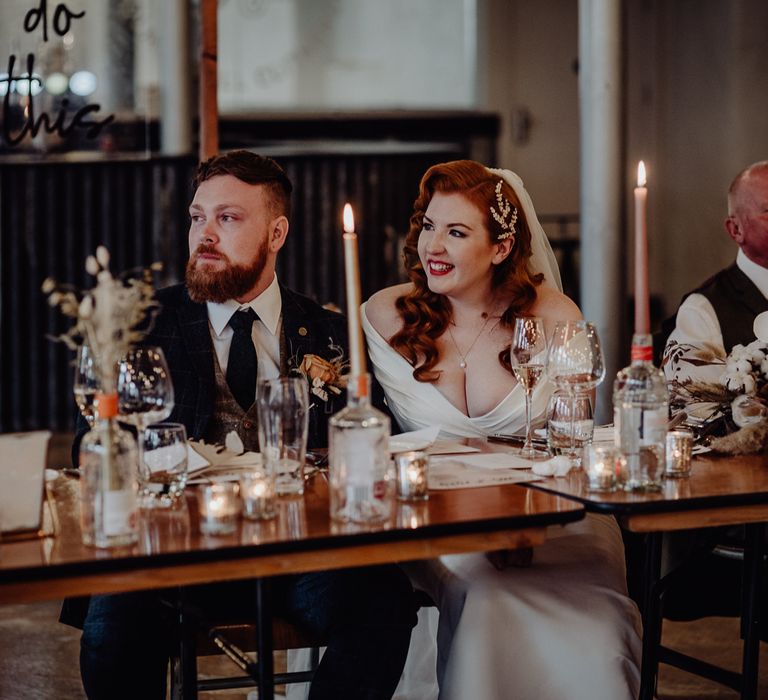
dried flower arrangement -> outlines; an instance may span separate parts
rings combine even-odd
[[[329,392],[338,396],[346,386],[346,375],[341,373],[347,368],[348,364],[343,358],[343,349],[331,342],[329,347],[333,354],[329,360],[314,354],[307,354],[300,361],[296,359],[291,363],[294,367],[294,372],[306,378],[310,386],[310,392],[326,403],[329,398]]]
[[[88,345],[92,353],[102,389],[115,392],[117,381],[117,365],[126,352],[149,332],[158,307],[154,299],[154,288],[152,282],[152,273],[162,267],[158,262],[148,268],[113,276],[109,270],[110,255],[104,246],[98,246],[95,255],[88,255],[84,269],[96,278],[96,286],[84,292],[69,285],[63,285],[48,277],[43,283],[42,290],[47,295],[49,304],[54,307],[58,306],[65,315],[76,320],[69,331],[55,338],[75,350],[82,342]]]

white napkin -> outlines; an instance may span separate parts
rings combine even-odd
[[[511,469],[531,469],[533,462],[512,454],[503,452],[494,452],[492,453],[486,453],[467,455],[453,458],[455,461],[460,462],[468,466],[473,467],[490,470]]]
[[[261,466],[262,462],[261,454],[254,452],[242,452],[238,453],[231,450],[228,446],[236,446],[234,442],[228,438],[226,448],[216,444],[208,444],[202,441],[188,441],[188,475],[193,478],[203,476],[207,479],[236,479],[239,473],[245,469]]]
[[[536,474],[542,476],[563,476],[567,474],[573,465],[573,462],[568,456],[560,455],[544,461],[537,461],[532,464],[532,471]]]
[[[440,431],[440,425],[403,433],[390,437],[389,444],[389,449],[390,453],[405,452],[415,450],[422,450],[432,445],[435,441]]]
[[[48,442],[52,433],[48,431],[36,431],[24,433],[11,433],[0,436],[0,483],[4,484],[0,492],[0,530],[7,532],[33,531],[40,529],[42,522],[42,507],[43,489]]]

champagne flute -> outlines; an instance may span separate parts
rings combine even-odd
[[[95,421],[95,397],[101,387],[95,367],[93,355],[87,344],[83,344],[78,347],[74,378],[73,393],[78,408],[90,428],[93,428]]]
[[[569,395],[573,404],[578,395],[582,395],[594,389],[605,377],[605,366],[596,327],[589,321],[559,321],[555,328],[548,352],[547,367],[548,374],[557,387]],[[571,409],[569,447],[564,453],[576,458],[578,451],[575,447],[574,432],[573,407]]]
[[[170,415],[174,405],[174,395],[171,377],[162,349],[154,346],[134,348],[119,362],[117,386],[118,400],[118,420],[136,426],[138,436],[139,479],[142,485],[148,483],[151,475],[144,461],[144,447],[143,432],[146,427],[165,419]]]
[[[525,392],[526,428],[526,438],[520,454],[523,458],[532,459],[546,456],[545,452],[533,448],[532,439],[532,424],[531,407],[533,390],[543,374],[545,366],[547,347],[543,321],[540,317],[517,317],[515,322],[510,350],[510,363],[515,376]]]

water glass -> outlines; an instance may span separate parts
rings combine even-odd
[[[146,428],[142,434],[144,459],[139,470],[140,491],[142,496],[142,505],[150,507],[157,506],[169,506],[182,496],[187,480],[188,453],[187,448],[187,437],[184,425],[177,423],[159,423]]]
[[[307,383],[303,378],[283,378],[260,381],[257,389],[258,429],[260,450],[267,471],[274,475],[276,494],[304,494],[304,481],[303,474],[307,443],[309,399]]]
[[[666,462],[665,475],[668,477],[685,477],[690,475],[691,467],[691,459],[693,444],[693,435],[690,431],[678,430],[668,432],[666,438]]]
[[[579,394],[573,395],[560,391],[555,391],[550,397],[547,412],[548,421],[547,430],[547,441],[550,452],[554,455],[581,455],[584,446],[592,442],[594,424],[592,404],[590,396],[586,394]],[[571,434],[571,425],[573,425],[573,434]]]

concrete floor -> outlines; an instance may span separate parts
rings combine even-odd
[[[84,698],[78,671],[79,631],[57,623],[59,604],[54,602],[36,604],[0,606],[0,700],[41,700],[54,699],[79,700]],[[664,623],[664,644],[735,670],[740,669],[741,653],[737,620],[730,618],[709,618],[690,623]],[[658,700],[715,700],[737,698],[738,694],[720,686],[662,665]],[[761,647],[761,682],[758,697],[768,697],[768,648],[764,643]],[[213,700],[224,697],[230,700],[247,700],[248,690],[201,694],[201,700]],[[201,672],[217,672],[220,664],[222,669],[234,668],[226,660],[212,659],[201,664]]]

